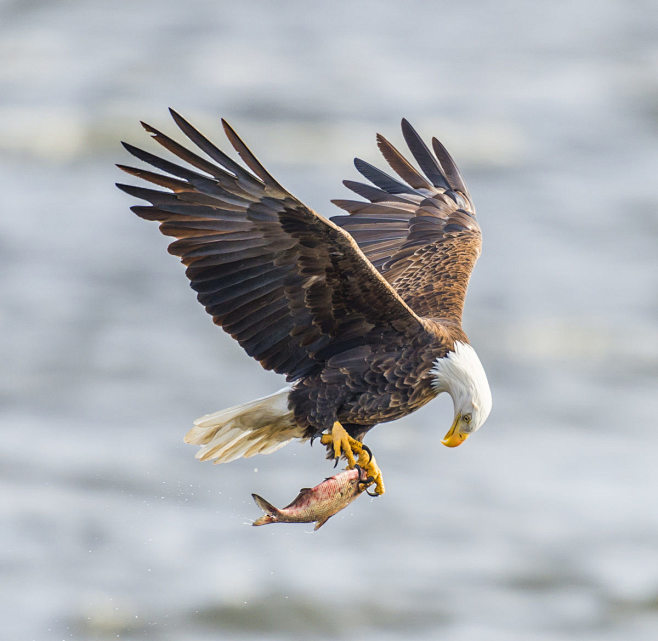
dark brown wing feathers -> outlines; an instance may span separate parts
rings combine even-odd
[[[458,191],[465,195],[468,195],[468,191],[464,181],[458,168],[452,157],[438,139],[434,138],[432,140],[433,149],[441,165],[441,167],[448,181],[450,186],[453,190]]]
[[[378,146],[383,155],[393,170],[414,189],[432,189],[432,183],[415,169],[389,141],[380,134],[377,134],[377,140]]]
[[[448,189],[452,188],[445,175],[443,169],[439,165],[419,135],[406,119],[402,119],[401,125],[404,138],[411,152],[423,171],[427,176],[433,186]]]
[[[372,266],[349,235],[307,208],[272,178],[229,125],[223,123],[227,137],[253,174],[218,149],[177,113],[171,114],[184,135],[215,162],[210,162],[150,126],[144,125],[158,143],[194,168],[184,167],[124,143],[125,148],[134,156],[169,175],[120,165],[127,173],[164,188],[168,191],[118,184],[123,191],[152,204],[148,206],[135,206],[131,209],[142,218],[159,221],[162,233],[177,238],[168,248],[171,253],[180,256],[197,297],[216,322],[240,342],[243,348],[266,368],[288,375],[290,381],[319,370],[331,357],[356,347],[386,340],[387,333],[398,340],[422,331],[423,323]]]
[[[266,186],[277,191],[282,196],[289,195],[285,189],[269,174],[226,121],[222,118],[222,124],[228,139],[232,145],[250,169],[264,182]]]
[[[422,174],[383,136],[377,135],[378,146],[391,167],[406,183],[402,183],[368,163],[355,159],[355,167],[376,186],[345,180],[347,187],[370,202],[340,199],[331,201],[348,212],[350,216],[336,216],[331,219],[351,234],[369,259],[414,311],[420,315],[449,321],[460,324],[464,300],[471,272],[480,253],[481,235],[467,188],[451,156],[437,140],[433,140],[434,155],[408,122],[402,119],[402,132],[409,149],[422,170]]]

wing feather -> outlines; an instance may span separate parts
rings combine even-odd
[[[384,172],[375,167],[369,163],[355,157],[354,164],[357,170],[365,177],[382,190],[391,194],[410,193],[412,190],[406,185],[396,180]]]
[[[228,139],[246,164],[265,184],[265,185],[278,191],[283,195],[288,195],[285,189],[269,174],[236,133],[226,121],[222,118],[222,124]]]
[[[437,138],[432,138],[432,146],[437,157],[452,189],[461,192],[466,195],[468,194],[467,188],[460,172],[454,160],[447,150]]]
[[[389,202],[394,202],[407,203],[409,201],[399,194],[394,195],[382,189],[354,181],[346,180],[342,182],[347,188],[351,190],[374,203],[382,201]]]
[[[120,165],[124,172],[164,189],[118,184],[124,192],[148,202],[151,206],[137,205],[131,208],[139,217],[160,222],[161,233],[175,238],[168,251],[182,259],[191,285],[215,323],[225,328],[262,366],[285,374],[291,381],[320,368],[330,357],[357,346],[381,341],[386,332],[417,334],[425,325],[368,260],[351,237],[338,226],[316,214],[287,192],[267,171],[228,124],[221,121],[228,139],[250,171],[226,155],[173,110],[171,115],[182,132],[210,161],[149,125],[143,124],[155,141],[191,168],[175,163],[125,143],[129,153],[166,174]],[[411,213],[403,210],[401,214],[394,211],[388,225],[391,236],[396,241]],[[376,221],[372,212],[363,223],[365,233],[372,233]],[[396,181],[381,181],[387,188],[394,188]]]
[[[437,162],[422,139],[416,131],[406,119],[402,119],[401,125],[404,138],[411,152],[423,171],[435,187],[441,187],[449,190],[451,187],[445,176],[441,166]]]
[[[411,186],[417,189],[432,189],[432,183],[415,169],[393,145],[385,138],[381,134],[377,134],[377,143],[380,150],[392,169],[404,180]]]
[[[222,167],[236,176],[232,181],[239,189],[252,188],[254,194],[259,194],[261,190],[261,186],[254,176],[218,148],[204,136],[186,120],[179,115],[175,110],[170,109],[170,114],[179,128],[194,144]]]
[[[355,160],[356,168],[376,186],[345,180],[344,185],[368,201],[338,200],[331,201],[348,212],[350,216],[336,216],[331,219],[352,235],[367,257],[416,313],[422,316],[446,319],[460,324],[464,300],[471,272],[481,250],[481,235],[471,200],[462,177],[454,161],[443,145],[436,139],[432,140],[433,154],[407,120],[402,119],[402,133],[411,153],[422,170],[423,175],[383,136],[377,135],[378,146],[391,167],[407,184],[402,183],[363,161]]]

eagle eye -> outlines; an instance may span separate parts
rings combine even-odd
[[[465,414],[462,418],[463,421],[468,424],[471,422],[472,416],[470,413],[469,414]]]

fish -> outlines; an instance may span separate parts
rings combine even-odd
[[[282,508],[277,508],[257,494],[252,494],[253,500],[266,513],[253,522],[252,526],[259,526],[271,523],[307,523],[316,522],[314,531],[319,529],[331,517],[355,500],[373,481],[358,464],[355,468],[346,470],[326,479],[312,488],[302,488],[296,498],[288,505]]]

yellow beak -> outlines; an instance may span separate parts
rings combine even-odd
[[[458,432],[458,427],[460,423],[461,419],[461,414],[458,414],[455,419],[450,429],[441,442],[448,447],[456,447],[460,445],[465,441],[469,434],[463,434]]]

